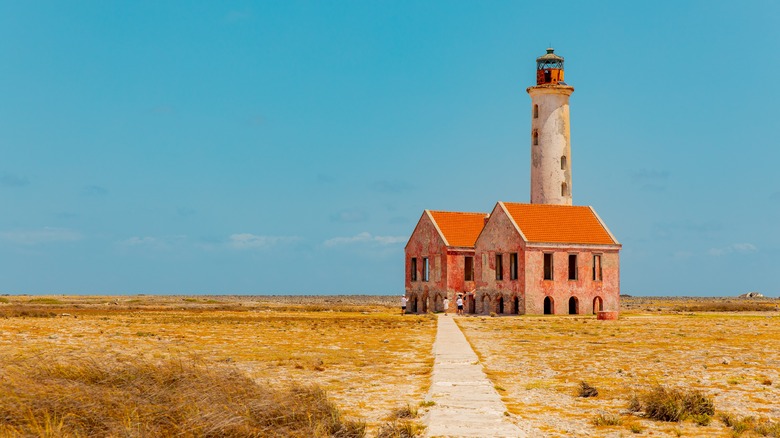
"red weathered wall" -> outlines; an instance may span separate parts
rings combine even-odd
[[[569,299],[574,296],[578,301],[578,314],[593,314],[593,299],[599,296],[603,301],[603,310],[612,311],[619,311],[619,254],[617,249],[608,249],[585,245],[576,246],[554,246],[538,248],[529,248],[526,253],[526,280],[525,284],[526,300],[526,314],[544,314],[544,298],[549,295],[553,300],[555,314],[569,314]],[[544,253],[553,253],[553,280],[544,280]],[[578,254],[577,270],[577,280],[568,280],[568,254]],[[593,281],[593,253],[601,254],[602,272],[602,281]]]
[[[464,282],[464,275],[465,255],[473,255],[473,250],[466,248],[447,248],[429,216],[424,213],[405,248],[405,287],[407,297],[412,301],[415,297],[419,300],[417,312],[432,311],[443,311],[443,301],[445,297],[449,298],[450,311],[456,309],[455,299],[457,294],[474,288],[473,282]],[[429,282],[422,281],[423,261],[425,257],[429,257],[430,267]],[[417,257],[417,281],[411,282],[411,261],[413,257]],[[408,310],[412,310],[410,302]]]
[[[500,206],[496,205],[485,227],[477,240],[475,247],[475,274],[477,291],[475,295],[476,303],[476,313],[499,313],[498,298],[503,296],[504,304],[504,314],[510,314],[514,312],[513,305],[514,297],[518,297],[518,308],[517,313],[525,313],[525,300],[523,295],[525,279],[524,252],[524,244],[511,220]],[[518,280],[510,280],[510,253],[518,253]],[[503,254],[503,280],[496,280],[496,253]]]

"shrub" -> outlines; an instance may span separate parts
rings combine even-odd
[[[586,398],[591,397],[595,397],[599,395],[597,388],[590,385],[586,382],[582,381],[579,386],[578,395],[580,397],[584,397]]]
[[[732,414],[722,413],[719,418],[726,426],[731,428],[736,436],[748,431],[751,431],[760,436],[776,437],[780,437],[780,422],[764,418],[758,419],[752,416],[742,417],[738,417]]]
[[[158,362],[136,358],[123,359],[69,356],[60,357],[17,359],[2,366],[5,379],[0,380],[0,436],[176,436],[229,437],[252,436],[285,437],[365,437],[365,423],[344,420],[336,407],[328,400],[325,392],[317,387],[292,386],[285,389],[274,389],[260,385],[237,369],[224,364],[199,362],[194,360],[173,360]]]
[[[391,418],[396,419],[410,419],[418,417],[418,409],[408,404],[405,406],[397,409],[392,412]]]
[[[9,303],[9,300],[8,299],[4,297],[0,297],[0,303]]]
[[[636,412],[643,410],[648,418],[663,421],[677,422],[693,416],[706,415],[710,416],[714,414],[714,406],[711,399],[698,390],[691,390],[685,391],[673,388],[666,388],[661,385],[657,385],[645,393],[639,396],[634,395],[629,402],[629,410]]]
[[[377,438],[413,438],[422,437],[425,427],[414,421],[402,420],[400,421],[387,422],[380,427],[377,434]]]
[[[597,426],[618,426],[622,424],[622,418],[618,415],[605,413],[601,413],[595,416],[593,420],[593,424]]]

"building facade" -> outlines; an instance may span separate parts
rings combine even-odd
[[[572,187],[569,98],[575,89],[564,82],[563,58],[554,54],[554,49],[547,49],[547,54],[537,58],[537,84],[527,89],[531,99],[531,204],[497,202],[490,214],[434,211],[425,210],[405,247],[407,311],[414,313],[442,311],[444,297],[449,298],[450,310],[455,310],[455,302],[459,295],[464,300],[466,313],[491,314],[586,314],[618,311],[620,290],[620,244],[591,206],[572,206]]]

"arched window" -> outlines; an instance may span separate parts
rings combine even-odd
[[[569,301],[569,314],[577,314],[579,313],[578,304],[578,299],[574,297],[571,297]]]
[[[561,160],[561,168],[562,170],[566,170],[567,166],[567,160],[566,156],[562,156],[560,162]]]
[[[535,130],[533,132],[533,145],[538,145],[539,143],[539,137],[538,132],[539,131]]]
[[[534,119],[538,118],[539,112],[539,108],[538,104],[535,104],[533,108],[533,117]]]
[[[547,296],[544,300],[544,313],[545,315],[550,314],[554,314],[554,305],[553,300],[551,297]]]
[[[566,183],[565,182],[561,184],[561,196],[567,196],[568,194],[568,187]]]

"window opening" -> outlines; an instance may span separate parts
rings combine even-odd
[[[569,262],[568,267],[568,279],[571,280],[577,280],[577,255],[575,254],[569,254],[568,261]]]
[[[567,164],[567,160],[566,156],[562,156],[561,159],[561,168],[562,170],[566,170]]]
[[[571,297],[569,301],[569,314],[578,314],[578,302],[577,298],[573,297]]]
[[[422,270],[423,268],[422,277],[422,281],[427,282],[429,281],[429,275],[430,271],[429,260],[426,256],[424,259],[423,257],[423,265]]]
[[[533,145],[538,145],[539,143],[539,137],[538,132],[539,131],[535,130],[533,132]]]
[[[510,280],[517,280],[518,278],[518,254],[516,253],[511,253],[510,256]]]
[[[551,297],[547,296],[544,300],[544,314],[547,315],[554,314],[554,305],[553,301]]]
[[[553,254],[549,253],[544,253],[544,280],[553,280]]]
[[[603,300],[599,297],[598,296],[594,298],[593,303],[593,313],[595,314],[599,311],[603,311]]]
[[[471,256],[466,256],[464,262],[464,280],[467,281],[473,281],[473,257]]]
[[[602,272],[601,259],[601,255],[594,255],[593,258],[593,280],[596,281],[602,281]]]
[[[410,268],[411,280],[412,281],[417,281],[417,259],[418,258],[415,257],[411,258]]]
[[[502,254],[496,254],[495,264],[496,272],[496,277],[495,275],[496,280],[503,280],[503,271]]]
[[[537,104],[535,104],[533,108],[533,118],[538,118],[539,114],[539,105]]]
[[[561,184],[561,196],[567,196],[568,192],[568,188],[566,183],[565,182]]]

